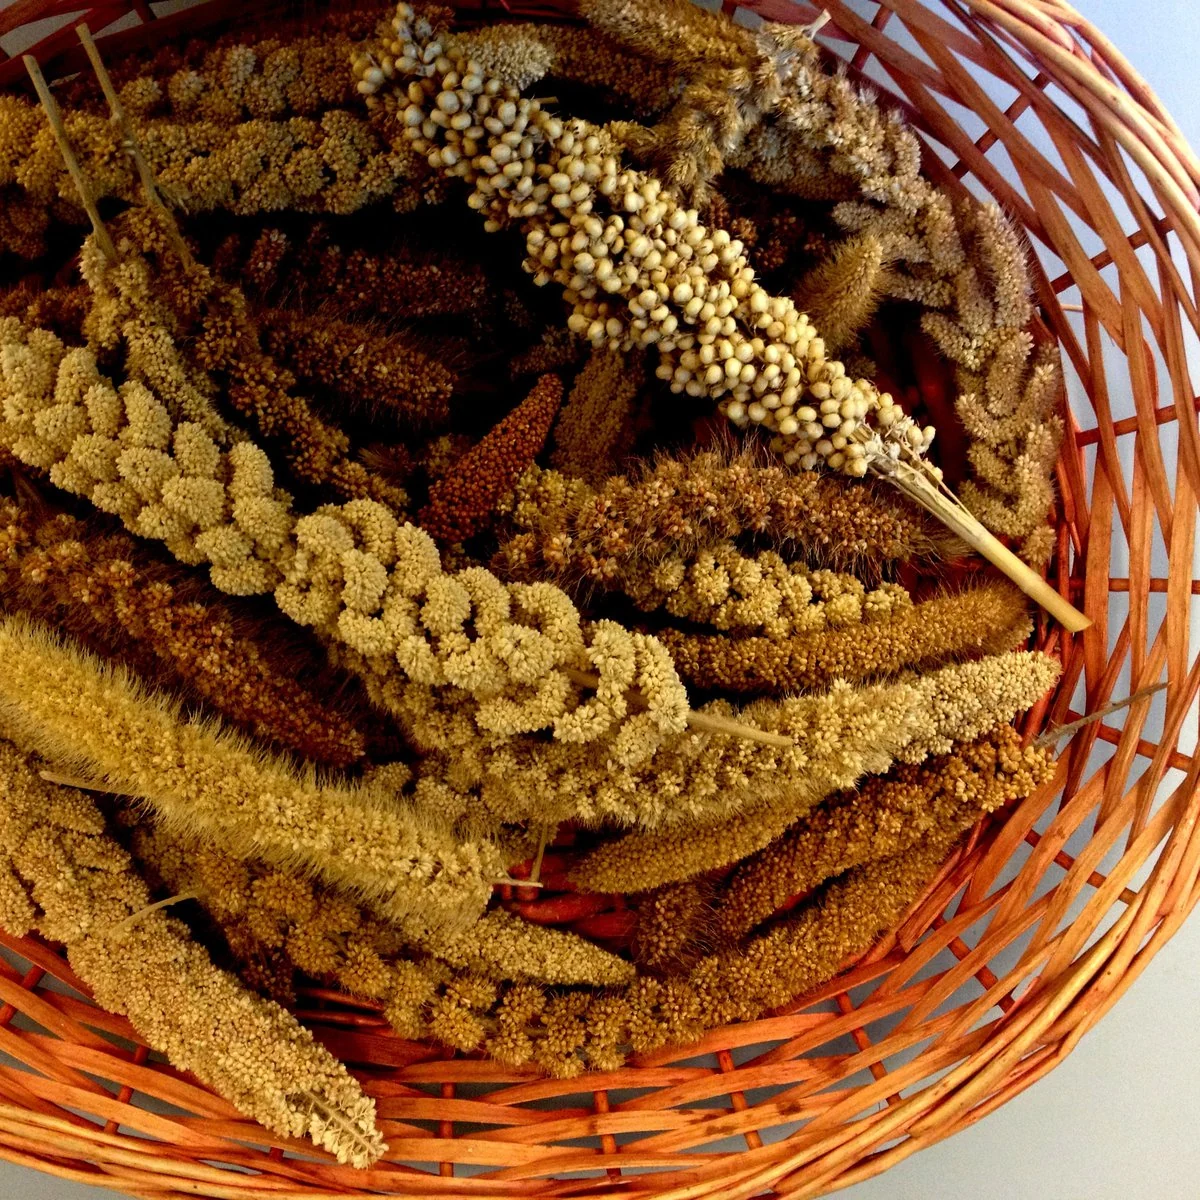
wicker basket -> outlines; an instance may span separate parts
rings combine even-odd
[[[840,0],[821,0],[832,17],[820,40],[903,107],[929,145],[938,183],[992,195],[1026,228],[1033,250],[1041,321],[1064,349],[1073,409],[1059,466],[1057,581],[1096,623],[1080,638],[1046,627],[1039,639],[1066,667],[1058,693],[1028,717],[1027,731],[1072,719],[1165,678],[1167,691],[1075,731],[1063,747],[1055,784],[976,832],[898,929],[840,978],[767,1019],[716,1031],[695,1046],[646,1054],[621,1070],[564,1082],[399,1040],[371,1008],[316,989],[304,994],[302,1018],[368,1081],[392,1151],[380,1167],[360,1174],[268,1136],[192,1080],[151,1059],[123,1020],[97,1011],[55,947],[0,937],[16,966],[0,964],[0,1051],[25,1067],[0,1065],[0,1158],[118,1191],[153,1197],[556,1196],[688,1198],[813,1197],[866,1178],[986,1115],[1055,1067],[1119,997],[1186,917],[1200,895],[1200,758],[1183,726],[1200,686],[1200,661],[1189,652],[1200,441],[1184,338],[1200,328],[1200,164],[1151,92],[1105,38],[1060,0],[885,0],[870,23]],[[110,38],[108,54],[227,19],[236,5],[216,0],[159,20],[145,0],[110,0],[85,14],[94,30],[135,13],[142,23]],[[73,0],[19,0],[0,12],[0,33],[78,9]],[[37,45],[42,63],[62,73],[79,63],[70,27]],[[757,12],[787,22],[815,16],[790,0],[759,0]],[[20,62],[0,62],[0,86],[20,79]],[[555,16],[551,2],[517,8]]]

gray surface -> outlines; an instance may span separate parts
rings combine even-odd
[[[1099,1027],[1087,1036],[1066,1063],[997,1113],[948,1141],[914,1155],[886,1175],[841,1193],[851,1200],[1192,1200],[1200,1193],[1200,1140],[1196,1136],[1200,1087],[1200,921],[1193,921],[1163,950]],[[1194,144],[1200,146],[1200,86],[1195,68],[1200,55],[1200,11],[1185,0],[1160,0],[1151,6],[1130,4],[1123,0],[1076,0],[1081,10],[1102,28],[1150,81]],[[68,1183],[0,1162],[0,1200],[85,1200],[105,1194],[99,1189]]]

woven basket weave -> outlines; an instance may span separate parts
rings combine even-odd
[[[1051,574],[1095,622],[1080,638],[1043,627],[1039,643],[1065,663],[1060,689],[1026,720],[1029,734],[1166,679],[1167,691],[1079,729],[1064,743],[1054,784],[978,830],[898,928],[840,978],[767,1019],[715,1031],[697,1045],[645,1054],[620,1070],[565,1082],[399,1040],[371,1008],[318,989],[303,993],[301,1017],[368,1082],[391,1152],[379,1167],[360,1174],[269,1136],[189,1078],[150,1058],[125,1021],[96,1010],[56,947],[0,936],[17,967],[0,964],[0,1051],[24,1067],[0,1065],[0,1158],[143,1197],[311,1198],[388,1193],[410,1196],[744,1198],[766,1191],[799,1200],[865,1179],[991,1112],[1060,1063],[1176,930],[1200,897],[1199,758],[1186,720],[1200,686],[1200,663],[1189,646],[1200,442],[1185,340],[1200,332],[1200,164],[1149,89],[1099,31],[1058,0],[885,0],[869,23],[840,0],[821,0],[832,18],[820,41],[904,109],[933,152],[926,157],[938,184],[993,196],[1028,231],[1042,323],[1064,350],[1073,412],[1059,465],[1058,553]],[[94,31],[132,13],[142,23],[108,39],[107,54],[214,25],[239,7],[261,22],[265,7],[215,0],[160,20],[143,0],[112,0],[85,14]],[[0,35],[46,17],[79,11],[74,0],[18,0],[0,12]],[[35,47],[43,64],[62,73],[78,64],[69,26]],[[788,0],[764,0],[750,6],[769,19],[800,22],[816,15]],[[562,15],[558,4],[488,4],[482,10]],[[0,87],[23,77],[19,61],[0,62]]]

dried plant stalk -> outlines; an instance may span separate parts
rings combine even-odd
[[[723,630],[756,631],[777,644],[808,644],[809,640],[844,629],[850,639],[854,628],[866,624],[891,624],[903,619],[914,606],[910,594],[898,584],[884,583],[869,590],[855,575],[824,570],[811,570],[801,563],[789,563],[772,550],[746,556],[730,543],[719,543],[688,560],[673,555],[658,563],[629,567],[622,581],[623,591],[644,611],[666,610],[670,615]],[[664,633],[676,636],[675,653],[700,639],[676,629]]]
[[[242,739],[200,720],[185,718],[177,705],[149,693],[122,668],[106,665],[24,618],[9,617],[0,626],[0,643],[10,668],[0,682],[0,706],[13,728],[57,765],[105,789],[140,798],[169,823],[203,834],[236,855],[260,856],[357,890],[376,910],[417,933],[469,924],[487,904],[492,882],[504,874],[497,849],[486,843],[461,843],[427,811],[363,788],[325,783],[251,747]]]
[[[778,465],[766,465],[751,452],[727,453],[705,450],[659,460],[628,476],[613,476],[595,489],[551,471],[531,469],[519,481],[512,505],[515,532],[498,552],[495,565],[522,578],[535,577],[618,587],[629,564],[657,563],[673,553],[688,559],[722,541],[753,537],[817,566],[869,574],[896,562],[954,553],[961,546],[918,510],[883,493],[878,485],[849,486],[844,480],[814,472],[792,472]]]
[[[769,846],[740,864],[723,888],[712,921],[713,933],[731,942],[749,932],[795,895],[809,892],[825,880],[865,863],[902,852],[933,831],[948,835],[967,829],[982,815],[1024,798],[1053,775],[1053,757],[1048,751],[1021,747],[1020,737],[1012,727],[1002,726],[975,742],[956,746],[950,754],[930,759],[921,766],[902,765],[886,777],[871,778],[855,791],[840,793],[816,809]]]
[[[281,1007],[249,994],[231,975],[217,969],[180,923],[149,907],[149,893],[121,846],[106,834],[101,814],[87,795],[46,783],[13,744],[0,740],[0,819],[7,866],[0,917],[8,933],[23,937],[34,928],[49,941],[65,943],[71,967],[91,989],[100,1007],[127,1017],[144,1044],[164,1054],[176,1069],[192,1073],[241,1111],[283,1137],[307,1137],[345,1163],[366,1168],[387,1150],[375,1123],[375,1107],[350,1074]]]
[[[688,880],[658,887],[636,899],[637,920],[631,950],[638,967],[659,975],[676,975],[689,968],[711,948],[714,889],[701,880]]]
[[[389,1009],[410,1009],[412,997],[404,993],[420,981],[431,990],[451,982],[495,985],[505,980],[543,983],[552,986],[589,984],[599,986],[628,982],[634,971],[628,963],[568,932],[532,924],[499,909],[487,913],[461,935],[435,934],[414,943],[402,930],[376,916],[351,893],[337,891],[290,869],[231,856],[205,841],[158,824],[139,824],[134,834],[134,853],[175,895],[193,893],[226,933],[234,951],[251,951],[250,964],[272,963],[271,978],[289,988],[296,971],[343,986],[353,994],[384,1001]]]
[[[769,295],[756,281],[741,244],[723,230],[708,231],[658,178],[621,165],[618,134],[575,118],[567,125],[495,78],[485,79],[453,45],[443,46],[430,21],[400,2],[386,51],[397,75],[413,80],[400,102],[369,54],[355,60],[361,89],[373,104],[393,105],[404,138],[436,168],[474,185],[469,200],[493,231],[516,224],[526,237],[526,266],[538,283],[559,282],[572,309],[567,326],[594,344],[623,350],[656,345],[662,359],[657,372],[675,391],[712,398],[735,425],[760,424],[774,434],[771,444],[789,463],[811,468],[820,463],[856,478],[872,473],[900,488],[976,549],[1073,632],[1091,623],[985,528],[941,482],[941,472],[925,456],[936,430],[919,426],[869,380],[847,377],[844,365],[828,357],[824,339],[789,299]],[[792,55],[760,61],[764,69],[726,113],[736,127],[779,103]],[[478,82],[472,89],[458,89],[462,77]]]
[[[795,916],[741,947],[706,955],[684,975],[663,979],[643,976],[622,991],[598,995],[568,995],[550,999],[539,989],[519,985],[508,989],[495,1010],[495,1029],[483,1044],[488,1053],[506,1063],[534,1062],[553,1075],[572,1078],[588,1066],[606,1071],[620,1066],[628,1053],[695,1041],[708,1030],[738,1021],[751,1020],[806,993],[866,951],[881,933],[895,925],[920,894],[953,847],[954,838],[934,834],[900,854],[854,869],[829,884]]]
[[[593,350],[572,385],[566,404],[555,425],[553,436],[554,449],[550,459],[553,466],[567,475],[598,486],[612,473],[631,446],[634,431],[632,427],[633,403],[644,383],[645,371],[641,359],[616,354],[610,350]]]
[[[502,498],[511,492],[517,480],[543,447],[562,400],[562,381],[555,375],[545,375],[539,379],[525,399],[458,462],[452,471],[431,486],[428,500],[420,515],[420,524],[437,540],[451,544],[466,540],[482,530],[494,516]]]
[[[229,126],[204,121],[134,120],[140,146],[162,192],[190,212],[225,210],[242,215],[286,209],[345,214],[386,198],[406,208],[420,204],[419,167],[408,152],[384,145],[371,125],[347,109],[331,109],[316,120],[301,116],[278,121],[256,119]],[[15,96],[0,96],[0,187],[13,187],[46,205],[60,201],[78,206],[80,201],[47,124],[37,107]],[[138,199],[138,179],[121,144],[121,136],[105,116],[75,110],[64,118],[65,131],[81,160],[93,198]]]
[[[144,675],[177,683],[243,728],[315,762],[342,768],[364,757],[366,740],[340,706],[313,690],[337,682],[318,674],[311,687],[296,678],[297,667],[307,665],[301,677],[313,677],[317,671],[299,653],[282,663],[271,653],[272,638],[253,638],[241,633],[233,615],[181,570],[157,562],[133,539],[100,530],[65,514],[48,516],[39,523],[28,510],[11,501],[0,499],[0,587],[6,608],[29,612],[117,656]]]
[[[403,490],[374,475],[351,456],[349,440],[343,431],[317,415],[306,398],[297,394],[295,378],[264,353],[241,291],[219,281],[205,266],[179,256],[167,234],[175,225],[160,209],[132,210],[117,221],[126,256],[116,269],[84,252],[83,273],[96,298],[91,324],[94,338],[116,348],[129,339],[129,324],[108,310],[115,301],[138,317],[148,292],[166,309],[160,340],[189,348],[187,364],[209,390],[222,393],[237,412],[252,422],[264,437],[277,440],[295,476],[305,483],[330,485],[344,498],[370,498],[402,511],[408,500]],[[129,276],[139,265],[138,256],[144,256],[145,279],[130,287]],[[159,376],[145,372],[147,381],[156,393],[163,394]]]
[[[457,379],[452,369],[416,346],[405,336],[381,333],[377,328],[332,318],[325,314],[309,315],[289,309],[275,308],[257,311],[254,318],[263,331],[263,344],[274,359],[294,372],[302,381],[325,389],[341,405],[398,419],[406,429],[421,430],[443,427],[449,417],[449,402]]]
[[[1024,595],[1004,580],[936,596],[878,620],[797,633],[781,640],[763,636],[732,637],[665,630],[659,633],[683,678],[695,686],[742,694],[772,693],[824,687],[836,679],[856,681],[913,669],[927,669],[959,658],[1010,651],[1026,639],[1031,629]]]
[[[643,891],[725,866],[762,849],[832,792],[853,786],[863,775],[883,773],[893,760],[918,764],[931,754],[949,753],[955,742],[972,741],[1035,704],[1058,677],[1058,664],[1043,655],[1021,652],[943,668],[912,680],[854,690],[839,682],[827,696],[809,698],[809,744],[814,747],[808,768],[754,784],[737,808],[727,800],[726,811],[664,828],[626,833],[588,853],[571,873],[579,887],[591,891]],[[805,702],[798,698],[784,703],[794,707]],[[815,747],[828,747],[823,757]]]
[[[271,225],[252,236],[230,234],[217,249],[213,264],[220,273],[258,299],[273,305],[298,303],[309,312],[329,308],[344,318],[396,320],[461,316],[478,311],[493,301],[493,289],[480,263],[443,246],[434,251],[401,239],[382,251],[342,246],[329,225],[316,223],[299,243],[283,230]]]

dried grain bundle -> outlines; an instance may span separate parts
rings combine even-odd
[[[607,349],[592,350],[573,384],[565,406],[554,427],[552,467],[597,487],[612,473],[631,448],[635,431],[632,419],[635,400],[645,381],[644,359],[619,354]]]
[[[821,462],[854,478],[876,473],[908,485],[914,476],[930,491],[941,473],[924,458],[935,430],[921,429],[867,379],[850,380],[843,365],[827,357],[825,344],[806,316],[786,297],[772,296],[757,283],[741,244],[724,230],[710,231],[655,177],[621,164],[622,147],[610,131],[577,118],[564,123],[495,78],[487,79],[449,43],[444,46],[428,20],[401,2],[393,26],[397,35],[380,50],[393,65],[391,82],[369,53],[355,60],[361,88],[371,103],[395,111],[403,138],[434,167],[473,186],[467,203],[486,216],[485,229],[517,226],[526,238],[525,267],[538,283],[559,283],[572,310],[567,326],[594,344],[624,351],[656,345],[661,359],[657,372],[674,391],[717,401],[719,410],[738,426],[760,424],[775,435],[771,445],[790,463],[809,469]]]
[[[454,34],[455,49],[480,65],[483,72],[521,91],[547,76],[561,77],[600,91],[603,98],[619,102],[639,117],[651,115],[668,106],[680,87],[672,71],[648,58],[624,53],[618,43],[598,29],[558,24],[502,24]]]
[[[107,665],[23,617],[9,617],[0,626],[0,643],[8,669],[0,683],[0,708],[24,741],[62,768],[101,788],[139,798],[167,823],[196,832],[232,853],[289,865],[360,894],[373,909],[416,934],[470,923],[484,909],[493,881],[504,874],[497,850],[487,843],[460,842],[426,810],[369,789],[325,782],[251,746],[247,741],[210,723],[184,716],[178,705],[148,691],[122,667]]]
[[[961,393],[955,407],[972,441],[967,453],[974,475],[962,488],[964,499],[990,529],[1021,542],[1023,556],[1037,565],[1047,561],[1054,546],[1053,530],[1046,520],[1054,505],[1053,473],[1063,435],[1061,365],[1056,346],[1042,341],[1035,346],[1024,330],[1031,312],[1025,250],[1018,234],[996,206],[962,207],[957,215],[966,263],[953,281],[955,300],[946,313],[927,313],[923,325],[957,367],[956,379]]]
[[[825,880],[866,863],[903,852],[930,833],[950,835],[970,827],[981,814],[997,811],[1011,802],[1023,799],[1053,775],[1053,756],[1048,750],[1022,746],[1019,734],[1009,726],[1001,726],[975,742],[956,745],[950,754],[931,758],[923,766],[900,765],[887,776],[868,779],[857,790],[840,793],[812,811],[769,846],[740,864],[722,890],[712,918],[712,931],[729,942],[740,938],[780,909],[792,897],[808,893]]]
[[[731,864],[768,845],[803,814],[834,791],[853,786],[864,775],[882,773],[893,760],[918,764],[931,754],[949,753],[955,742],[972,741],[1035,704],[1058,678],[1058,662],[1040,654],[1021,652],[943,668],[924,676],[856,690],[838,681],[827,696],[807,698],[812,750],[809,769],[756,782],[739,807],[668,828],[632,831],[600,846],[585,857],[571,874],[578,885],[588,891],[642,891]],[[742,711],[746,717],[761,722],[768,715],[759,704]],[[782,704],[795,712],[806,700],[799,697]]]
[[[629,964],[567,932],[530,924],[501,910],[485,913],[470,929],[458,935],[434,934],[416,944],[394,925],[381,920],[352,896],[325,886],[294,871],[232,856],[198,838],[157,824],[140,823],[134,834],[134,853],[173,894],[194,896],[226,933],[233,949],[253,950],[253,962],[272,960],[286,971],[335,982],[353,994],[381,1000],[398,1011],[407,1007],[403,993],[420,976],[430,983],[430,1002],[439,994],[431,989],[452,981],[494,985],[501,980],[536,982],[554,986],[627,982],[634,973]]]
[[[898,855],[856,868],[826,886],[798,915],[740,947],[705,956],[685,975],[663,979],[641,976],[629,988],[603,995],[568,995],[548,1000],[544,992],[526,985],[509,988],[495,1010],[495,1029],[483,1045],[488,1053],[505,1063],[520,1064],[532,1061],[554,1076],[573,1077],[588,1067],[603,1070],[618,1068],[629,1054],[697,1040],[709,1029],[756,1018],[809,992],[869,949],[881,933],[893,927],[921,894],[953,847],[955,838],[934,834]]]
[[[179,365],[175,373],[189,377],[194,392],[219,393],[264,436],[278,442],[294,475],[304,483],[331,486],[342,498],[371,498],[399,510],[407,504],[407,493],[373,474],[351,456],[349,439],[343,431],[316,415],[307,399],[297,393],[295,378],[264,352],[243,294],[194,260],[183,261],[173,247],[168,219],[154,209],[131,209],[112,224],[123,257],[111,264],[90,238],[81,257],[84,276],[98,299],[90,330],[96,341],[105,330],[104,345],[122,337],[129,346],[131,365],[161,399],[167,387],[163,372],[150,373],[132,339],[140,323],[156,323],[155,361],[170,355]],[[107,305],[115,294],[122,314],[132,313],[132,322],[110,316]],[[192,421],[199,418],[182,403],[177,410]],[[185,360],[178,347],[186,344],[190,356]]]
[[[743,537],[760,541],[814,565],[870,574],[896,562],[956,553],[960,546],[920,510],[871,482],[853,486],[835,477],[815,472],[797,472],[764,462],[752,451],[699,450],[659,459],[626,476],[612,476],[594,489],[550,471],[532,467],[519,481],[512,505],[516,533],[501,546],[494,565],[517,578],[549,578],[618,588],[631,564],[655,564],[674,553],[689,559],[721,542]]]
[[[540,375],[552,371],[560,371],[575,367],[587,352],[586,346],[572,332],[554,324],[542,331],[538,341],[527,349],[517,353],[509,360],[508,369],[510,378],[517,379],[524,375]]]
[[[697,687],[741,694],[790,692],[827,686],[834,678],[855,681],[893,674],[906,669],[925,669],[968,656],[1003,653],[1025,641],[1031,629],[1025,596],[1005,581],[995,581],[880,612],[876,618],[805,628],[797,625],[784,637],[760,636],[733,637],[664,630],[659,634],[684,679]],[[856,599],[851,591],[833,602]]]
[[[22,259],[36,260],[47,253],[47,239],[51,218],[47,205],[31,197],[14,185],[0,187],[0,256],[10,254]]]
[[[926,314],[926,326],[958,368],[966,423],[982,408],[995,435],[1001,420],[1020,431],[1004,439],[973,431],[980,444],[972,459],[978,480],[962,494],[969,508],[993,532],[1021,540],[1022,554],[1037,566],[1047,561],[1054,542],[1045,520],[1053,505],[1052,469],[1061,435],[1058,355],[1045,346],[1031,359],[1032,344],[1023,333],[1031,314],[1024,246],[997,206],[966,201],[955,215],[946,196],[920,176],[921,146],[897,112],[888,112],[841,74],[827,75],[805,29],[766,24],[755,38],[681,2],[650,7],[619,0],[588,0],[584,15],[638,53],[648,53],[667,27],[681,32],[657,43],[659,56],[676,61],[689,82],[673,112],[654,130],[639,130],[627,141],[674,186],[702,192],[725,164],[743,168],[762,183],[810,198],[843,199],[836,215],[855,237],[805,285],[798,297],[832,347],[863,319],[876,290],[947,312]],[[858,287],[828,288],[848,275],[857,278]]]
[[[149,46],[120,56],[106,66],[118,89],[135,79],[149,78],[162,81],[189,69],[199,70],[214,51],[248,47],[257,54],[263,46],[273,46],[296,42],[331,44],[347,41],[357,43],[373,35],[378,29],[379,13],[375,6],[339,5],[307,8],[273,14],[271,20],[256,25],[239,22],[227,30],[211,27],[204,30],[202,36],[180,38],[161,38]],[[84,72],[59,84],[64,108],[89,107],[100,108],[105,102],[95,78]]]
[[[918,764],[930,755],[951,753],[954,743],[973,741],[996,726],[1010,723],[1016,715],[1032,707],[1058,681],[1063,667],[1057,658],[1035,651],[1016,651],[949,666],[912,679],[925,715],[916,735],[897,756],[899,761]]]
[[[462,542],[480,532],[493,520],[502,499],[511,492],[517,481],[543,447],[562,402],[563,384],[557,375],[547,374],[539,379],[526,398],[461,459],[450,473],[432,485],[426,505],[420,513],[420,523],[435,539],[448,544]]]
[[[18,317],[26,326],[47,329],[59,336],[74,341],[82,340],[82,331],[91,301],[91,296],[87,288],[82,286],[47,287],[36,281],[26,281],[16,287],[0,293],[0,316]]]
[[[634,969],[628,962],[585,939],[567,931],[532,923],[501,908],[487,913],[469,929],[454,935],[428,939],[425,943],[433,954],[452,967],[475,976],[495,980],[537,980],[556,985],[578,985],[611,986],[627,982],[634,976]]]
[[[342,768],[364,757],[366,739],[328,691],[327,671],[313,680],[315,687],[298,681],[296,655],[284,663],[273,653],[271,638],[247,636],[220,602],[179,568],[172,568],[151,557],[137,541],[63,514],[40,518],[11,500],[0,500],[0,592],[6,609],[27,612],[117,657],[143,675],[175,683],[242,728],[316,763]]]
[[[908,683],[899,682],[888,686],[855,690],[843,685],[824,695],[756,703],[736,712],[725,701],[705,705],[700,714],[750,724],[756,729],[784,736],[786,745],[758,742],[693,727],[664,737],[641,712],[627,719],[613,740],[596,744],[480,735],[465,704],[454,705],[431,690],[406,689],[392,706],[422,757],[419,770],[423,777],[444,782],[456,791],[478,796],[479,820],[486,824],[521,821],[550,826],[570,819],[590,824],[609,823],[646,830],[695,831],[697,822],[733,821],[760,800],[787,803],[806,779],[824,781],[829,774],[853,781],[865,772],[885,769],[894,749],[911,735],[909,714],[916,711],[917,693]],[[627,880],[612,887],[610,879],[599,891],[645,890]],[[811,802],[842,784],[828,784]]]
[[[81,269],[90,295],[83,330],[92,351],[121,359],[127,376],[143,383],[166,407],[175,420],[193,422],[220,445],[229,445],[238,436],[219,407],[218,389],[214,381],[183,352],[184,325],[172,302],[173,296],[150,257],[141,253],[139,243],[165,248],[164,228],[147,210],[132,210],[118,218],[114,226],[123,251],[121,259],[110,262],[92,240],[86,242],[81,255]],[[83,360],[73,370],[88,372]],[[81,380],[77,387],[88,386]]]
[[[124,850],[105,833],[101,813],[84,793],[47,784],[15,746],[0,741],[0,823],[6,868],[0,919],[10,935],[23,937],[34,928],[49,941],[65,943],[71,967],[92,991],[99,1006],[127,1018],[140,1038],[179,1070],[192,1073],[240,1111],[282,1137],[307,1137],[342,1161],[363,1168],[376,1161],[386,1149],[375,1123],[375,1107],[350,1074],[283,1009],[246,991],[234,977],[216,968],[183,926],[160,911],[146,911],[151,897]]]
[[[692,879],[659,887],[638,897],[636,903],[637,922],[633,935],[631,950],[638,967],[660,975],[676,975],[692,966],[711,947],[713,910],[715,889],[702,880]]]
[[[254,444],[241,440],[225,451],[195,420],[179,420],[143,383],[131,379],[118,389],[99,373],[91,350],[69,349],[49,331],[27,328],[14,318],[0,319],[0,367],[4,404],[0,439],[24,465],[46,472],[56,485],[119,517],[131,532],[163,542],[174,557],[188,564],[208,563],[214,586],[236,595],[269,592],[279,583],[293,554],[287,540],[295,522],[286,493],[276,491],[268,459]]]
[[[317,223],[298,242],[278,227],[267,227],[253,237],[231,233],[218,249],[215,258],[216,269],[259,299],[274,304],[298,302],[311,311],[328,305],[343,316],[395,320],[464,315],[488,306],[494,296],[481,264],[444,246],[433,250],[401,239],[383,251],[341,246],[329,226]]]
[[[852,786],[865,774],[885,771],[896,753],[911,735],[914,716],[910,695],[877,688],[854,693],[845,687],[833,691],[823,707],[813,706],[809,734],[814,745],[807,768],[766,780],[741,794],[742,803],[733,814],[655,830],[629,832],[592,850],[572,871],[573,881],[585,891],[646,891],[668,883],[690,879],[743,858],[766,845],[813,806],[838,789]]]
[[[309,385],[324,388],[339,404],[396,418],[410,431],[443,426],[449,417],[449,402],[457,379],[452,368],[417,347],[409,336],[381,333],[378,327],[335,319],[323,314],[310,315],[286,308],[258,309],[254,318],[263,331],[263,344],[271,355]]]
[[[409,692],[443,688],[453,695],[475,731],[507,736],[552,728],[557,744],[608,741],[625,733],[642,741],[674,736],[698,718],[688,710],[686,693],[660,643],[607,621],[586,629],[567,595],[547,583],[505,585],[480,567],[446,573],[432,538],[372,500],[357,500],[298,517],[287,494],[276,489],[270,461],[255,443],[242,439],[225,452],[196,423],[177,421],[144,385],[130,380],[118,390],[100,374],[89,350],[70,351],[51,333],[25,329],[15,318],[0,318],[0,381],[3,403],[0,443],[25,464],[48,473],[55,484],[118,516],[132,532],[163,542],[177,560],[207,567],[214,586],[234,594],[272,593],[287,616],[347,649],[372,692],[395,711],[415,711]],[[637,686],[639,710],[631,720],[629,688]]]
[[[190,213],[224,210],[243,215],[284,210],[346,214],[385,198],[406,209],[422,202],[421,167],[408,152],[384,145],[371,125],[346,109],[333,109],[314,120],[297,116],[283,121],[253,120],[230,126],[163,119],[133,122],[141,149],[162,192]],[[76,206],[80,203],[42,110],[15,96],[0,96],[0,186],[13,185],[46,206],[59,201]],[[64,117],[68,136],[85,170],[94,198],[139,199],[138,181],[115,126],[104,116],[76,111]]]
[[[346,68],[355,43],[345,34],[335,33],[288,39],[268,36],[260,41],[215,46],[199,61],[159,75],[151,69],[124,79],[119,93],[126,112],[144,119],[169,115],[179,120],[234,124],[250,119],[280,119],[295,116],[314,117],[330,109],[350,107],[354,99],[353,81]]]
[[[740,66],[757,51],[758,41],[753,31],[739,24],[719,19],[684,0],[665,0],[653,6],[642,6],[635,0],[581,0],[580,13],[594,26],[630,52],[669,69],[676,78],[713,66],[730,68]]]
[[[920,176],[920,145],[898,114],[884,112],[874,99],[857,91],[845,77],[824,75],[813,46],[801,35],[771,26],[770,33],[781,53],[790,54],[794,77],[767,121],[741,131],[740,149],[729,160],[771,185],[810,194],[814,177],[838,175],[852,182],[861,199],[840,203],[834,214],[853,235],[847,246],[859,249],[859,270],[874,274],[874,287],[900,299],[915,300],[928,309],[923,324],[959,369],[960,414],[979,447],[971,456],[978,481],[963,490],[963,500],[991,531],[1022,540],[1023,554],[1037,565],[1047,560],[1053,542],[1045,521],[1053,505],[1052,470],[1062,433],[1059,355],[1048,344],[1035,349],[1025,330],[1032,316],[1025,249],[1018,234],[996,205],[966,201],[954,209],[945,195]],[[800,300],[816,298],[816,310],[834,314],[829,330],[817,315],[816,325],[836,342],[839,317],[819,289],[802,289]],[[819,284],[852,264],[840,260],[823,268]],[[863,292],[845,289],[846,303],[855,310]]]
[[[914,608],[909,593],[898,584],[884,583],[869,590],[855,575],[827,570],[812,570],[800,563],[788,563],[772,550],[746,556],[731,543],[721,542],[689,559],[674,554],[656,563],[631,566],[620,583],[625,594],[643,611],[663,610],[678,618],[724,630],[762,630],[762,637],[732,639],[710,638],[669,629],[659,635],[677,659],[696,666],[709,644],[750,646],[744,679],[754,679],[753,656],[756,643],[769,640],[783,646],[805,645],[842,631],[849,641],[860,631],[863,637],[874,637],[859,628],[868,624],[892,625],[903,620]],[[864,676],[836,671],[831,674],[851,679]],[[1022,595],[1013,588],[1020,611],[1024,611]],[[734,664],[733,679],[739,678]]]
[[[809,315],[822,334],[830,351],[837,353],[850,346],[872,317],[887,289],[889,263],[885,244],[873,230],[869,228],[833,247],[829,256],[810,269],[799,282],[793,296],[798,306]]]

